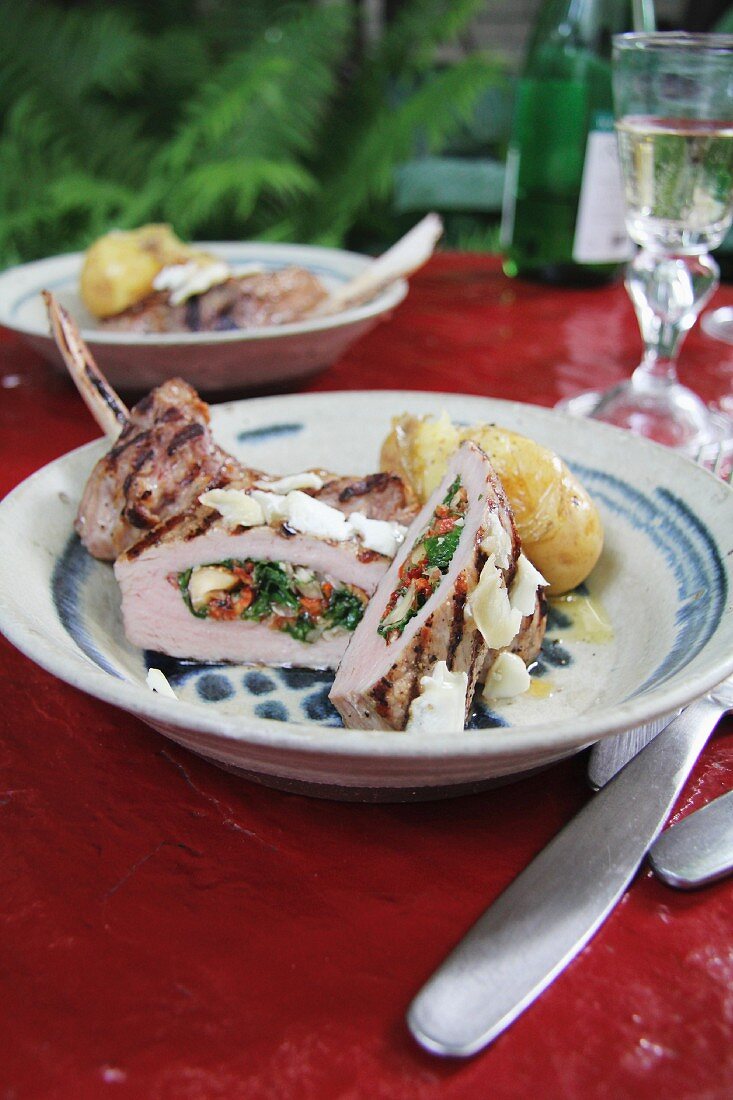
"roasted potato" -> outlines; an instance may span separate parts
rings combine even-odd
[[[121,312],[145,297],[152,291],[153,280],[162,268],[171,264],[184,262],[200,254],[179,240],[170,227],[164,224],[151,224],[132,231],[112,231],[94,242],[85,254],[80,279],[80,291],[83,302],[90,312],[100,318],[110,317]]]
[[[603,543],[603,530],[598,510],[586,491],[559,457],[548,449],[516,433],[488,424],[459,428],[444,414],[438,418],[405,415],[393,419],[392,430],[383,443],[380,460],[381,468],[400,474],[413,488],[421,501],[425,500],[442,478],[448,458],[463,440],[469,439],[477,443],[490,458],[502,482],[513,510],[524,551],[549,582],[550,594],[559,594],[574,588],[586,578],[599,558]]]

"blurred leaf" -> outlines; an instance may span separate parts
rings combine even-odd
[[[139,38],[123,5],[98,11],[58,8],[51,4],[40,4],[31,0],[0,0],[0,109],[4,108],[18,95],[31,88],[41,88],[64,104],[73,104],[92,89],[115,93],[133,88],[139,77]]]
[[[229,206],[235,218],[243,224],[251,216],[257,202],[265,194],[269,193],[285,200],[313,190],[316,183],[299,165],[285,162],[279,163],[260,158],[251,159],[244,164],[240,160],[222,161],[197,167],[191,170],[172,194],[165,206],[166,219],[173,223],[182,235],[192,235],[199,226],[209,221],[218,209]]]
[[[322,198],[310,218],[319,240],[331,243],[340,241],[354,222],[360,209],[375,200],[385,201],[393,192],[395,167],[411,158],[422,148],[430,152],[439,150],[448,133],[470,114],[477,96],[496,72],[495,64],[476,57],[429,75],[411,94],[407,95],[389,111],[378,109],[366,116],[343,150],[342,159],[332,165],[330,177],[324,180]]]
[[[184,237],[315,241],[381,248],[406,229],[395,204],[395,170],[415,157],[450,151],[452,141],[463,155],[478,140],[477,111],[489,91],[504,82],[503,67],[496,59],[476,55],[456,64],[438,64],[437,49],[455,41],[482,5],[482,0],[404,0],[379,43],[360,46],[357,5],[343,0],[315,3],[305,0],[137,0],[90,0],[76,5],[50,0],[0,0],[0,263],[7,264],[85,247],[105,230],[167,219]]]

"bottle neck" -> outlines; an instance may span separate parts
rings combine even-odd
[[[551,45],[557,50],[587,50],[604,59],[610,59],[612,35],[634,29],[634,21],[631,0],[546,0],[540,9],[531,37],[527,55],[526,68],[530,67],[539,52]]]

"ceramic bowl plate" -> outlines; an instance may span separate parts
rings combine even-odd
[[[593,421],[578,421],[546,409],[473,397],[401,392],[354,392],[253,399],[213,407],[216,439],[251,465],[279,473],[320,466],[359,475],[374,470],[393,414],[447,411],[458,422],[494,421],[553,447],[564,456],[599,503],[607,536],[601,560],[586,584],[593,602],[611,620],[612,636],[584,639],[561,607],[555,609],[535,677],[535,690],[492,711],[480,704],[464,733],[439,735],[346,731],[327,697],[332,674],[295,669],[187,664],[140,651],[127,644],[121,628],[118,593],[110,565],[91,560],[72,533],[72,522],[85,478],[102,450],[101,442],[82,447],[39,471],[10,494],[0,506],[0,627],[19,648],[63,680],[130,712],[193,751],[263,782],[335,797],[389,798],[430,797],[468,790],[545,765],[604,737],[669,714],[714,686],[733,669],[733,523],[733,490],[680,455]],[[179,699],[158,696],[145,687],[146,670],[151,665],[164,669]]]
[[[78,289],[83,253],[72,253],[15,267],[0,274],[0,324],[16,331],[59,369],[65,369],[49,331],[41,289],[52,290],[78,323],[84,337],[112,385],[123,391],[146,391],[172,375],[182,376],[203,394],[228,393],[279,384],[309,375],[333,363],[349,346],[387,316],[406,297],[407,282],[400,279],[365,304],[326,317],[258,329],[209,333],[140,334],[103,331],[81,302]],[[359,274],[370,262],[369,257],[334,249],[281,244],[204,242],[198,246],[225,260],[235,271],[255,263],[274,270],[291,264],[308,268],[331,290]]]

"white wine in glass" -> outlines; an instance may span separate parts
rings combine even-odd
[[[709,410],[695,393],[678,383],[676,364],[681,341],[718,285],[718,269],[709,252],[721,243],[733,219],[733,35],[626,34],[614,38],[613,61],[614,105],[625,192],[627,230],[640,249],[627,267],[626,286],[635,307],[644,343],[644,358],[630,379],[606,393],[585,394],[563,403],[569,411],[607,421],[690,453],[711,442],[733,436],[733,423],[723,414]]]

